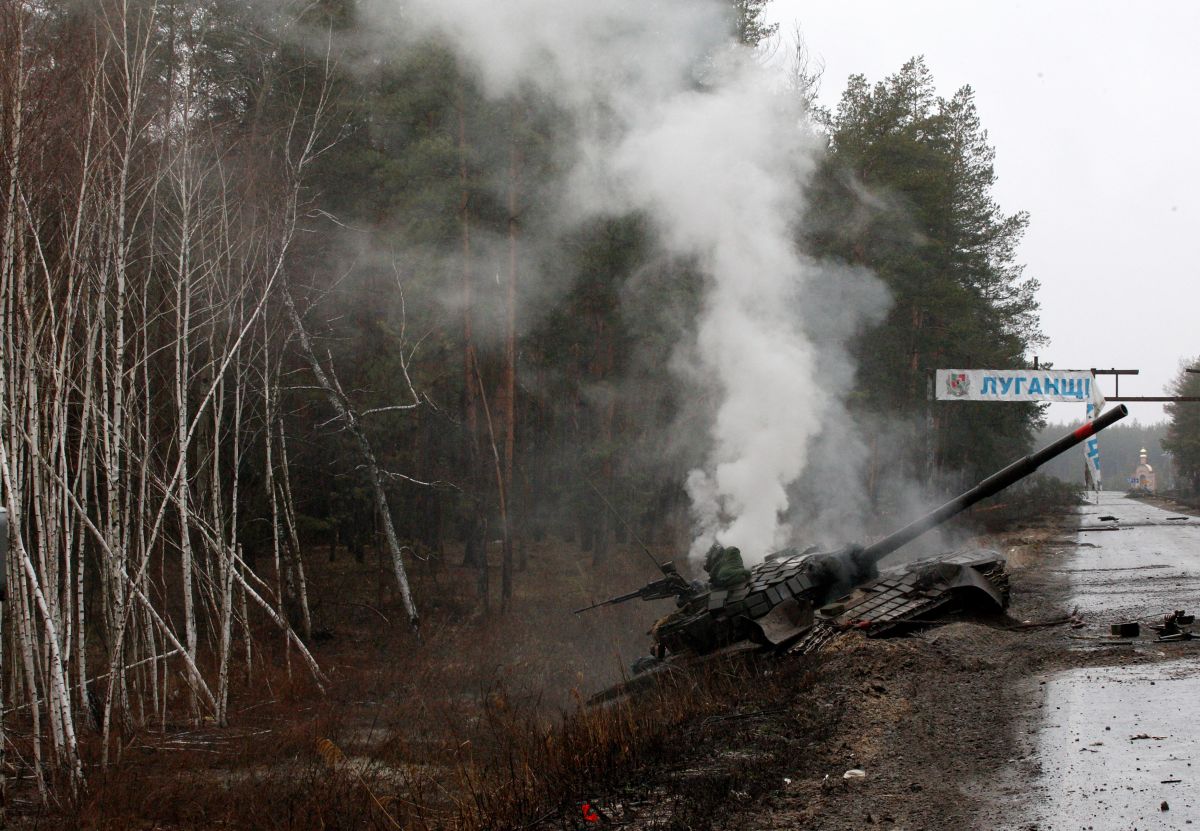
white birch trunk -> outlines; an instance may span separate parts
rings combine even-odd
[[[349,404],[327,374],[314,353],[310,339],[294,303],[289,287],[285,282],[283,290],[284,302],[304,355],[317,382],[325,392],[326,396],[338,417],[354,437],[367,470],[377,510],[380,516],[391,557],[394,574],[412,632],[419,634],[419,618],[411,592],[401,553],[401,549],[392,521],[380,470],[368,440]]]

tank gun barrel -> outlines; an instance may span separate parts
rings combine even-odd
[[[1027,455],[988,477],[969,490],[957,496],[933,511],[915,520],[908,525],[864,548],[856,558],[865,563],[874,563],[982,500],[993,495],[1035,472],[1042,465],[1126,416],[1129,410],[1123,405],[1119,405],[1057,440],[1040,451]]]
[[[637,598],[645,600],[660,599],[668,597],[685,598],[691,597],[694,592],[693,587],[677,571],[672,562],[666,562],[659,566],[665,576],[634,591],[595,603],[574,611],[577,614],[600,607],[622,603]]]
[[[631,592],[604,600],[576,610],[575,609],[574,614],[578,614],[600,607],[622,603],[642,596],[642,590],[636,590]]]

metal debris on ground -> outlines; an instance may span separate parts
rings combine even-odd
[[[1191,628],[1195,621],[1195,616],[1183,610],[1176,610],[1164,617],[1161,625],[1153,625],[1152,628],[1160,634],[1156,642],[1174,642],[1194,639]]]
[[[1176,610],[1161,617],[1160,622],[1148,626],[1157,633],[1156,643],[1167,643],[1194,640],[1196,636],[1191,629],[1195,622],[1195,616],[1183,610]],[[1147,616],[1137,620],[1110,623],[1110,633],[1104,640],[1108,643],[1132,643],[1126,639],[1139,638],[1141,634],[1141,621],[1153,619]]]
[[[1131,638],[1140,636],[1140,624],[1136,621],[1111,624],[1110,628],[1111,636],[1115,638]]]

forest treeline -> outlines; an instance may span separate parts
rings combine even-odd
[[[1106,430],[1100,440],[1102,485],[1108,490],[1123,490],[1129,487],[1141,454],[1145,450],[1148,462],[1156,472],[1158,491],[1170,491],[1181,497],[1200,496],[1200,404],[1195,401],[1176,401],[1164,405],[1167,421],[1147,424],[1118,424]],[[1182,360],[1180,369],[1166,389],[1166,395],[1182,398],[1200,398],[1200,371],[1199,357]],[[1069,453],[1048,462],[1041,472],[1069,482],[1085,483],[1083,455]],[[1044,445],[1068,429],[1068,425],[1050,424],[1043,429],[1037,444]]]
[[[77,785],[86,775],[77,737],[82,722],[103,735],[102,760],[122,731],[169,718],[181,671],[187,712],[226,721],[232,676],[251,672],[251,623],[265,621],[312,670],[305,560],[385,551],[414,628],[422,600],[409,594],[405,569],[415,558],[443,557],[476,568],[481,600],[509,600],[527,539],[555,536],[602,559],[623,529],[598,502],[602,493],[650,543],[685,544],[688,521],[683,479],[694,462],[671,436],[687,429],[692,392],[669,370],[682,322],[693,316],[703,289],[697,270],[662,253],[649,215],[610,215],[564,230],[554,194],[573,126],[564,111],[532,90],[497,99],[436,39],[382,39],[352,0],[301,3],[181,0],[70,3],[0,0],[0,474],[12,541],[4,625],[4,708],[29,722],[36,771],[61,770]],[[891,293],[888,313],[852,342],[858,372],[848,410],[871,438],[860,476],[869,500],[886,500],[885,476],[956,485],[1024,453],[1037,425],[1036,405],[929,407],[930,370],[947,366],[1021,367],[1039,334],[1035,281],[1024,277],[1015,253],[1028,217],[1004,213],[993,199],[993,153],[968,86],[942,97],[926,64],[917,57],[878,83],[854,75],[832,109],[815,105],[817,73],[801,62],[786,93],[806,98],[824,148],[794,241],[812,260],[868,268]],[[730,38],[750,47],[778,35],[762,18],[766,0],[730,3]],[[485,552],[498,541],[502,552],[497,592]]]
[[[1102,486],[1107,490],[1126,491],[1138,465],[1141,450],[1146,449],[1148,461],[1158,474],[1158,487],[1163,490],[1172,484],[1168,457],[1164,455],[1161,443],[1167,432],[1167,425],[1162,423],[1143,424],[1135,421],[1131,424],[1119,423],[1105,430],[1100,441],[1101,477]],[[1070,452],[1051,460],[1041,469],[1041,473],[1081,485],[1085,484],[1085,459],[1084,452]],[[1039,437],[1037,444],[1042,447],[1069,431],[1076,425],[1065,423],[1047,425]]]

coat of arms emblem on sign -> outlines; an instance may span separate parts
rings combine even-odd
[[[963,397],[969,394],[970,388],[970,380],[968,374],[964,373],[948,373],[946,380],[946,390],[949,395],[957,397]]]

